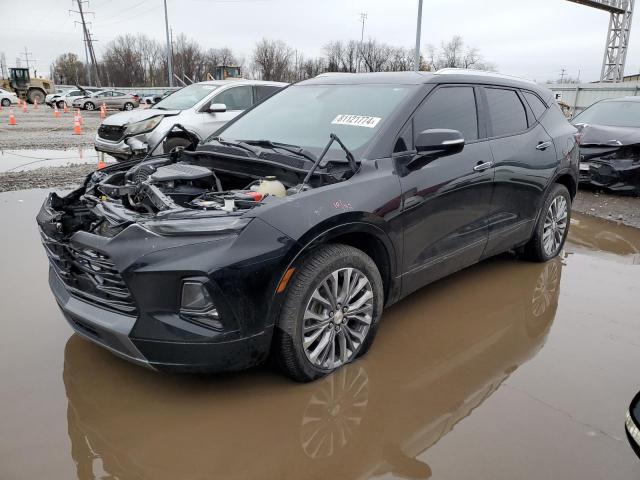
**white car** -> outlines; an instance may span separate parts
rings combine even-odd
[[[73,107],[73,102],[76,98],[88,96],[92,93],[101,90],[96,88],[88,88],[84,89],[77,88],[61,91],[63,92],[47,95],[45,98],[45,103],[53,108],[55,104],[60,109],[64,108],[65,102],[68,107]]]
[[[166,153],[177,147],[186,147],[196,140],[202,141],[228,122],[257,103],[283,89],[287,83],[238,79],[201,82],[189,85],[173,93],[157,103],[151,108],[119,113],[106,118],[100,126],[94,142],[95,150],[109,154],[118,160],[123,161],[145,155],[153,148],[153,154]],[[162,137],[178,123],[188,131],[174,130],[161,144]]]
[[[18,100],[17,94],[13,93],[15,92],[10,92],[6,90],[0,89],[0,105],[3,107],[8,107],[14,104],[17,104]]]

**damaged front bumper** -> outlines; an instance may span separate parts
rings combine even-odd
[[[126,159],[146,155],[149,148],[145,135],[141,135],[134,137],[127,137],[118,141],[110,141],[102,138],[97,134],[94,141],[94,147],[96,151],[107,153],[116,157]]]
[[[268,354],[273,328],[269,308],[280,263],[291,241],[262,221],[254,218],[240,234],[185,236],[167,237],[153,233],[136,223],[105,236],[78,230],[67,238],[57,234],[63,212],[52,205],[53,194],[47,198],[37,218],[44,247],[50,262],[49,282],[53,294],[67,321],[75,332],[125,359],[158,370],[210,372],[244,369],[262,362]],[[198,316],[191,316],[184,309],[183,286],[193,280],[202,285],[219,315],[219,324],[214,326],[202,322]]]
[[[640,160],[622,159],[614,159],[610,160],[598,159],[591,159],[587,161],[583,160],[580,165],[580,183],[617,192],[640,194]]]

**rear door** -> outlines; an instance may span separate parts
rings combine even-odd
[[[124,93],[112,91],[110,97],[107,97],[107,101],[111,103],[106,104],[114,108],[122,109],[127,97]]]
[[[404,259],[402,290],[405,295],[438,278],[477,262],[480,258],[487,241],[487,219],[490,209],[493,176],[492,157],[483,122],[479,121],[479,106],[476,102],[479,89],[470,85],[438,86],[416,110],[413,119],[413,140],[421,132],[428,129],[453,129],[462,132],[466,143],[463,152],[434,160],[422,169],[400,175],[403,199]],[[411,153],[399,160],[413,157]]]
[[[488,86],[483,89],[484,99],[488,113],[488,127],[491,137],[490,144],[494,159],[495,177],[489,228],[489,238],[485,256],[489,256],[509,249],[528,240],[531,234],[548,180],[557,165],[556,152],[552,139],[537,119],[521,91],[513,88]]]

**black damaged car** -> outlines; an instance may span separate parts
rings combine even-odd
[[[453,70],[434,73],[327,74],[293,85],[241,115],[192,151],[176,150],[170,154],[107,167],[88,176],[82,187],[63,197],[51,193],[37,217],[50,265],[49,284],[70,326],[81,335],[131,361],[157,369],[179,371],[241,370],[264,361],[271,352],[288,375],[301,382],[319,378],[364,354],[372,344],[384,308],[433,281],[501,252],[516,248],[525,258],[543,262],[558,255],[566,238],[578,179],[578,149],[574,129],[565,119],[549,91],[533,83],[496,75]]]
[[[580,183],[615,192],[640,195],[640,97],[624,97],[600,101],[593,105],[575,117],[572,122],[579,130],[581,158],[580,171]]]

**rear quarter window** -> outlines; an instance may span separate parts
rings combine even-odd
[[[493,130],[493,136],[499,136],[514,135],[528,129],[527,117],[525,108],[516,91],[498,88],[485,88],[489,109],[489,114]]]
[[[539,120],[544,114],[548,108],[538,96],[530,92],[522,91],[523,95],[529,106],[533,112],[534,116]]]

